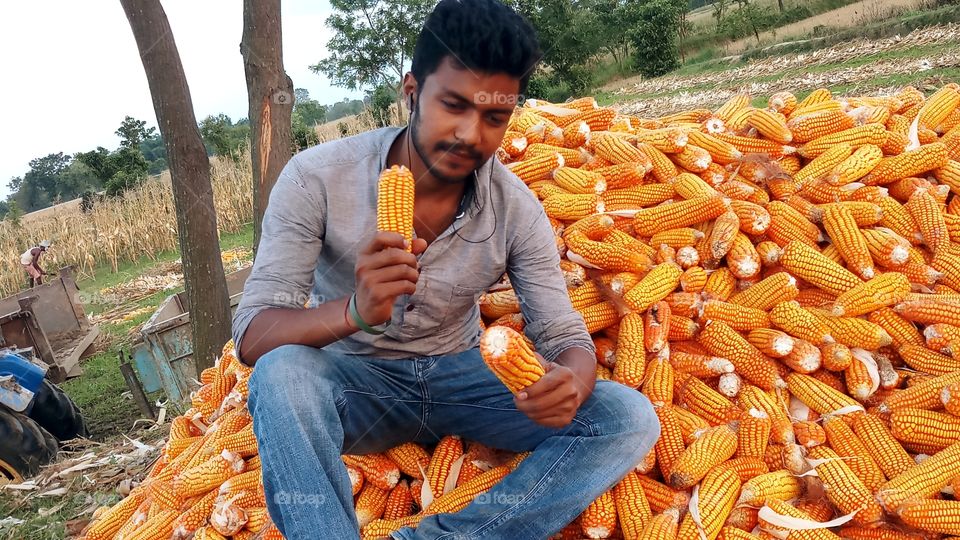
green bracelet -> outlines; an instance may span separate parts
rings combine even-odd
[[[348,306],[351,317],[356,325],[365,332],[369,334],[378,335],[385,333],[386,328],[379,330],[372,327],[365,322],[360,315],[356,306],[356,293],[353,293],[350,298]],[[385,324],[389,326],[389,321]]]

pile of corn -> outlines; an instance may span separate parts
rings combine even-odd
[[[951,83],[928,97],[912,87],[892,96],[839,99],[822,89],[799,101],[787,91],[770,97],[767,108],[751,108],[748,96],[737,96],[716,110],[696,110],[657,119],[623,116],[587,97],[560,105],[530,101],[516,111],[498,155],[537,195],[554,225],[571,302],[582,315],[597,345],[598,375],[638,389],[654,402],[663,433],[649,456],[563,530],[557,538],[731,539],[746,538],[831,539],[926,539],[960,535],[960,503],[952,496],[960,483],[960,90]],[[216,367],[206,371],[190,412],[174,421],[165,456],[127,499],[100,514],[85,538],[190,538],[250,537],[257,529],[279,538],[266,515],[249,417],[244,410],[247,369],[236,361],[229,343]],[[505,477],[525,455],[510,456],[451,435],[429,449],[410,443],[373,456],[345,456],[364,538],[380,538],[429,514],[457,511]],[[482,297],[480,308],[487,327],[480,346],[486,361],[512,391],[539,378],[516,295],[506,283]]]

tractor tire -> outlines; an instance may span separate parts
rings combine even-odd
[[[58,443],[54,436],[28,417],[0,406],[0,484],[4,479],[15,482],[19,482],[36,474],[39,470],[40,466],[51,461],[56,457],[58,450]]]
[[[35,395],[33,405],[28,416],[53,435],[60,442],[80,437],[87,438],[89,434],[81,413],[79,409],[61,389],[47,379],[44,379],[42,385]]]

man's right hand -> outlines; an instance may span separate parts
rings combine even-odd
[[[412,253],[405,252],[403,235],[395,232],[378,232],[370,243],[361,250],[355,268],[357,308],[362,319],[369,325],[382,324],[390,319],[396,298],[401,294],[414,294],[419,276],[417,256],[425,251],[427,245],[425,240],[418,238],[413,240]]]

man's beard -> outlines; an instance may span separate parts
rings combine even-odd
[[[435,163],[430,160],[427,152],[419,138],[420,124],[419,103],[418,101],[412,116],[413,120],[410,124],[411,134],[411,139],[414,149],[428,170],[432,175],[443,183],[454,184],[462,183],[475,171],[480,168],[482,156],[478,154],[476,150],[470,151],[476,162],[476,164],[471,171],[462,176],[448,176],[442,173]],[[446,151],[453,151],[460,152],[462,148],[454,144],[449,144],[444,142],[437,145],[437,150]]]

